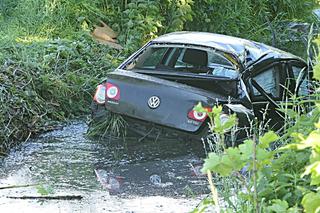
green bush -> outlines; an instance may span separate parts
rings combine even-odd
[[[0,130],[0,151],[5,150],[13,145],[13,141],[21,141],[31,134],[44,130],[43,126],[48,126],[50,121],[60,121],[71,117],[88,113],[89,107],[94,89],[100,78],[104,77],[106,73],[115,67],[119,62],[116,56],[119,51],[112,50],[105,46],[97,44],[90,37],[83,35],[74,41],[65,39],[57,39],[41,42],[19,43],[2,49],[3,56],[0,60],[1,65],[0,70],[1,93]]]
[[[192,21],[186,23],[186,29],[191,30],[212,32],[236,36],[275,45],[281,49],[288,50],[298,50],[294,48],[298,45],[302,46],[298,51],[304,51],[305,46],[301,45],[301,42],[297,42],[293,45],[289,45],[291,42],[283,41],[296,32],[288,31],[287,26],[288,22],[312,22],[313,20],[312,10],[317,6],[317,0],[263,0],[259,1],[247,0],[228,0],[224,1],[214,0],[197,0],[199,1],[194,1],[192,18],[193,17]],[[299,55],[305,55],[305,54],[298,52],[294,52]]]
[[[206,31],[229,34],[271,43],[272,39],[272,31],[269,26],[276,26],[285,21],[309,21],[315,0],[306,1],[290,0],[273,1],[269,0],[258,1],[246,0],[227,1],[207,0],[123,0],[119,1],[103,0],[1,0],[0,5],[0,62],[2,111],[0,112],[1,140],[5,142],[2,148],[11,146],[9,141],[26,139],[30,132],[35,132],[34,127],[38,128],[48,120],[59,120],[87,112],[87,105],[91,98],[95,83],[110,70],[115,67],[126,57],[148,40],[164,33],[181,30],[187,30]],[[118,40],[125,47],[123,51],[116,51],[94,42],[88,35],[100,21],[104,21],[119,34]]]

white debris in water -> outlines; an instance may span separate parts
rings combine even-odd
[[[155,175],[151,175],[150,178],[151,183],[155,184],[153,185],[157,185],[161,184],[161,177],[159,175],[153,174]]]
[[[171,172],[167,172],[168,177],[171,179],[175,178],[175,173]]]
[[[174,184],[171,182],[162,183],[161,178],[159,175],[153,174],[155,175],[151,175],[150,178],[151,183],[158,187],[164,188],[170,186],[171,186]]]
[[[108,172],[104,170],[100,169],[98,170],[94,170],[98,180],[100,182],[104,189],[106,189],[110,192],[112,193],[119,192],[122,182],[124,178],[123,177],[114,175],[112,172]]]

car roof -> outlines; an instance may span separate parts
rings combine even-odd
[[[170,43],[185,44],[205,46],[213,48],[224,52],[228,52],[234,55],[239,58],[242,63],[249,59],[250,63],[254,62],[264,55],[269,55],[275,58],[291,58],[300,60],[304,60],[292,54],[264,44],[240,38],[219,34],[210,33],[206,32],[194,32],[182,31],[180,32],[176,32],[163,35],[153,40],[153,42],[166,43]],[[244,59],[244,55],[246,55],[246,59]],[[265,58],[270,58],[269,56]]]

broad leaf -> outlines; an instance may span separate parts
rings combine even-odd
[[[301,202],[306,213],[319,213],[320,211],[320,194],[318,193],[310,192],[303,197],[302,202]]]
[[[261,137],[259,139],[260,142],[259,147],[264,148],[268,148],[270,144],[271,143],[279,139],[278,135],[273,132],[274,131],[270,131],[266,133]]]
[[[207,173],[207,170],[213,171],[213,170],[220,162],[220,157],[215,153],[209,153],[208,157],[209,158],[205,159],[205,162],[203,166],[202,171],[203,173]]]
[[[245,140],[244,144],[239,145],[239,149],[242,155],[241,156],[241,160],[246,161],[250,159],[252,159],[253,155],[253,146],[254,142],[251,140]]]
[[[232,165],[233,169],[239,171],[237,170],[241,170],[244,167],[245,163],[241,160],[241,156],[240,151],[238,148],[228,148],[226,151],[226,153],[228,157],[232,163]]]
[[[270,206],[266,208],[269,210],[269,211],[278,213],[279,212],[287,212],[287,210],[289,206],[287,202],[286,201],[277,199],[278,200],[273,200],[273,204]]]
[[[314,185],[320,185],[320,161],[318,161],[311,164],[312,165],[307,166],[305,171],[302,175],[302,177],[306,175],[312,174],[311,175],[311,183],[309,184]]]

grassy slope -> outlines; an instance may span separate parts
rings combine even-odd
[[[255,7],[242,7],[239,1],[213,2],[199,5],[197,1],[174,1],[158,0],[152,1],[144,0],[137,1],[81,0],[0,0],[0,7],[0,106],[0,152],[5,150],[12,146],[14,141],[22,141],[31,134],[42,130],[44,125],[51,121],[63,120],[67,118],[87,112],[89,103],[97,81],[113,68],[125,57],[147,40],[165,32],[175,31],[184,29],[210,31],[236,35],[249,38],[255,38],[256,34],[252,34],[245,29],[259,28],[254,31],[262,33],[257,37],[263,37],[263,41],[271,43],[271,32],[264,24],[265,14],[279,14],[279,11],[271,11],[275,8],[270,7],[269,0],[264,0],[263,6],[255,5],[265,12],[254,15]],[[110,49],[93,41],[89,34],[99,19],[106,21],[112,28],[119,32],[119,40],[127,48],[120,52]],[[293,5],[288,3],[281,13],[281,17],[268,16],[272,24],[276,24],[282,17],[286,20],[300,18],[295,14],[304,14],[303,7],[294,7],[298,4],[302,5],[304,1],[296,1]],[[231,20],[241,14],[240,24]],[[228,17],[224,17],[225,11],[228,11]],[[253,22],[252,16],[257,19]],[[251,3],[256,1],[246,0]],[[201,17],[197,14],[205,14]],[[277,10],[282,7],[278,5]],[[238,10],[233,9],[238,6]],[[305,9],[309,11],[310,7]]]
[[[41,131],[53,121],[62,120],[88,112],[88,107],[95,85],[107,72],[118,64],[117,56],[118,52],[95,42],[90,37],[88,29],[75,19],[77,15],[77,8],[68,8],[69,4],[59,5],[51,9],[47,7],[51,1],[29,0],[13,2],[11,1],[3,2],[6,7],[2,7],[0,19],[0,49],[0,100],[0,152],[3,152],[14,145],[13,141],[20,141],[35,133]]]

